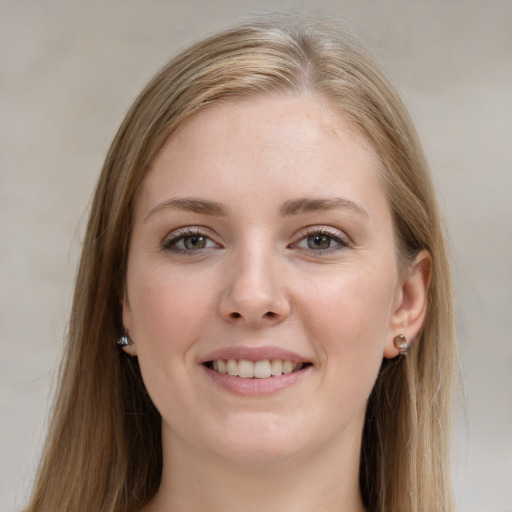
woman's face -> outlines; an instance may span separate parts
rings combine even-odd
[[[244,463],[278,461],[331,449],[358,451],[366,404],[383,358],[397,355],[392,339],[408,324],[404,308],[404,283],[397,262],[391,214],[379,176],[377,158],[363,138],[321,99],[286,96],[210,106],[189,119],[167,142],[144,179],[136,201],[123,310],[124,323],[134,344],[126,350],[138,357],[145,385],[163,420],[163,437],[165,445]]]

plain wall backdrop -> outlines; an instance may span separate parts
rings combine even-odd
[[[172,56],[196,39],[239,21],[243,15],[273,10],[336,16],[352,22],[361,32],[406,100],[430,158],[451,240],[457,298],[459,339],[467,398],[458,395],[454,433],[454,471],[458,509],[462,512],[512,512],[512,169],[512,1],[508,0],[380,0],[245,1],[241,0],[0,0],[0,511],[18,511],[26,501],[41,448],[70,308],[73,279],[91,193],[108,147],[128,107],[151,76]]]

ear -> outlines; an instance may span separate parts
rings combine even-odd
[[[431,279],[432,267],[432,260],[430,254],[427,250],[421,250],[413,261],[403,272],[397,291],[393,314],[391,320],[390,329],[383,354],[385,358],[393,358],[399,355],[399,350],[394,344],[394,338],[402,333],[410,345],[414,340],[420,331],[425,319],[428,303],[428,291]]]
[[[130,306],[126,289],[125,289],[121,300],[122,314],[123,325],[131,343],[128,345],[123,347],[123,351],[128,354],[132,356],[137,356],[137,344],[134,339],[130,336],[130,332],[133,332],[133,318]]]

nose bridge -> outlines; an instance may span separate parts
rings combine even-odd
[[[258,240],[254,239],[242,244],[234,250],[232,259],[227,270],[228,277],[221,304],[221,313],[227,320],[242,322],[252,325],[257,325],[261,322],[275,321],[282,321],[289,314],[289,306],[279,265],[280,260],[277,251],[268,240]]]

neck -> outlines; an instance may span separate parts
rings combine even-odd
[[[287,460],[265,464],[260,462],[256,464],[238,463],[223,460],[216,456],[206,455],[193,449],[183,449],[183,444],[170,442],[163,434],[164,460],[161,487],[156,495],[143,512],[234,512],[242,509],[247,512],[281,512],[288,509],[297,512],[364,512],[359,489],[359,477],[360,435],[338,447],[330,445],[311,454],[291,457]]]

